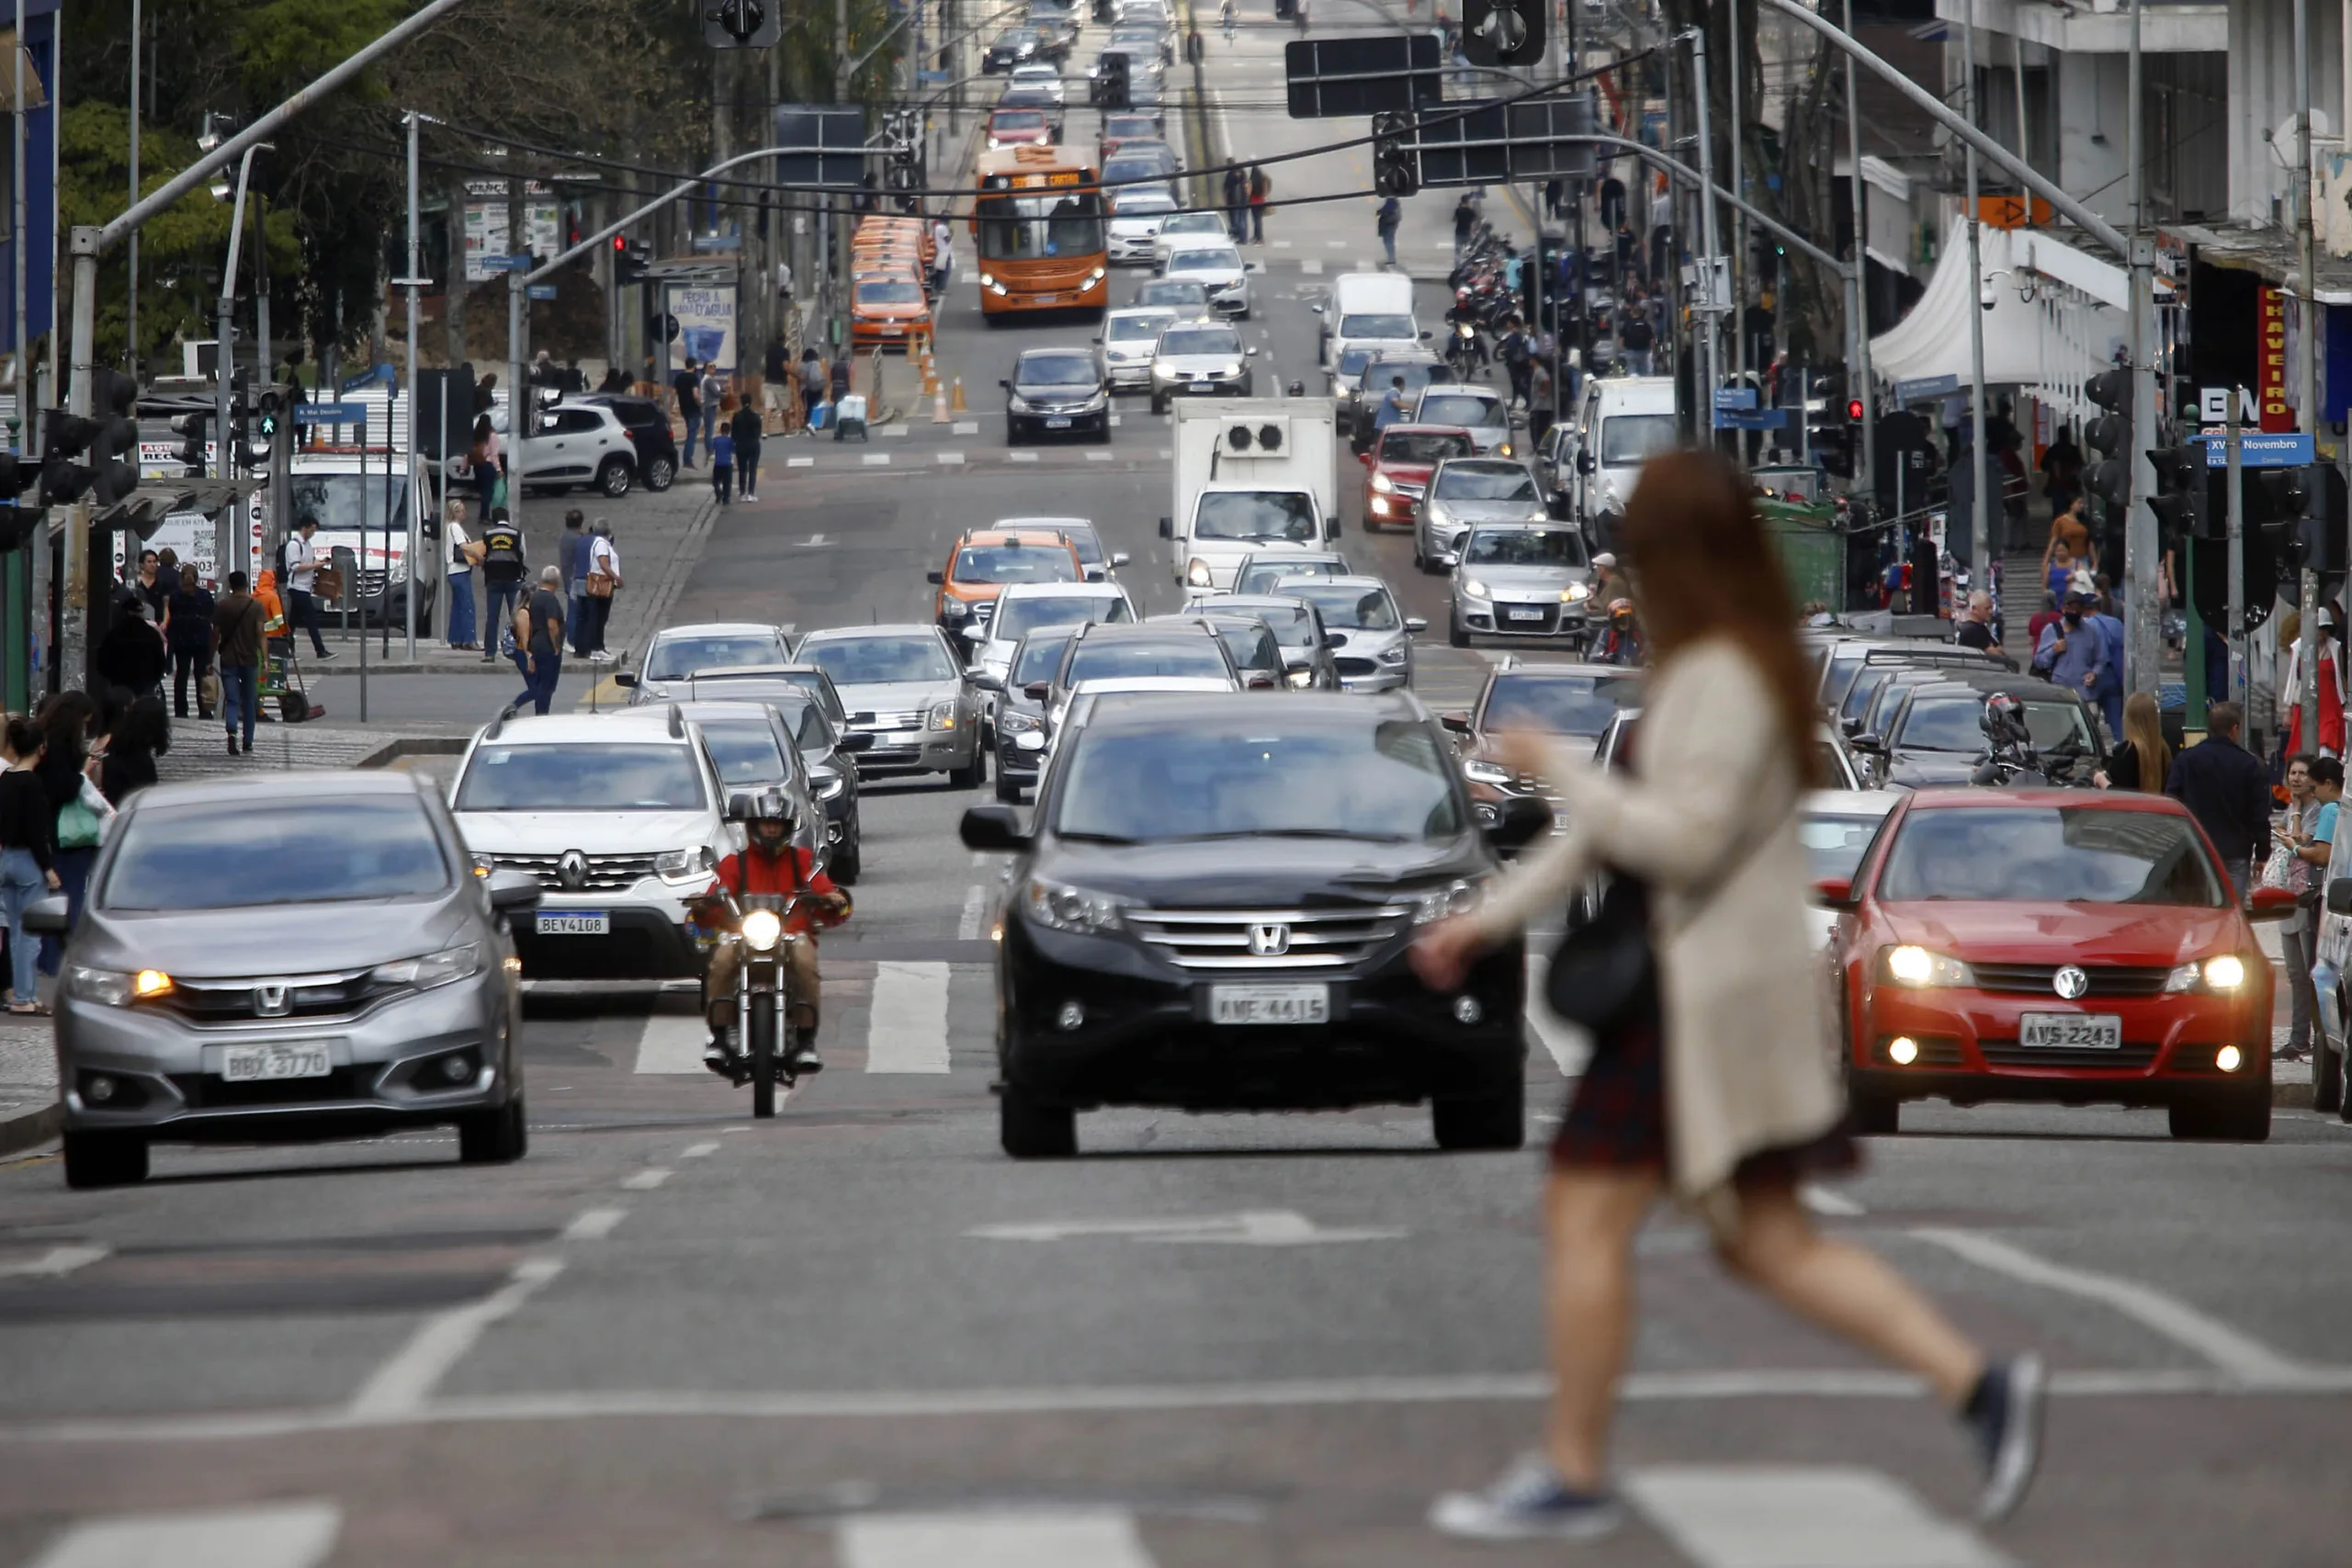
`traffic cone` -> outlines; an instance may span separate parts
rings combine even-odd
[[[938,386],[934,378],[933,385],[933,423],[936,425],[952,423],[944,389]]]
[[[960,376],[953,379],[950,408],[952,412],[961,413],[969,412]]]

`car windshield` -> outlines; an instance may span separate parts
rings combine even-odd
[[[918,305],[923,302],[924,296],[921,285],[910,279],[871,279],[858,281],[855,287],[856,303],[880,305]]]
[[[1098,378],[1091,355],[1078,354],[1025,355],[1018,364],[1013,378],[1017,386],[1093,388]]]
[[[1302,604],[1250,604],[1243,613],[1258,617],[1265,622],[1280,646],[1286,649],[1314,649],[1317,638],[1315,617],[1312,612]]]
[[[1295,543],[1310,543],[1318,536],[1317,509],[1312,495],[1292,491],[1207,491],[1199,496],[1192,532],[1199,540],[1283,540]]]
[[[1082,681],[1137,677],[1201,677],[1229,681],[1231,673],[1216,645],[1203,637],[1162,641],[1097,641],[1081,644],[1070,657],[1069,667],[1063,676],[1064,684],[1073,688]]]
[[[1162,305],[1179,309],[1189,308],[1196,310],[1205,308],[1206,297],[1204,286],[1194,281],[1160,279],[1145,282],[1138,287],[1135,302],[1139,305]]]
[[[1158,351],[1164,355],[1219,355],[1240,358],[1242,347],[1238,334],[1229,328],[1218,326],[1187,326],[1172,328],[1162,333]]]
[[[1905,816],[1878,880],[1877,897],[1894,902],[1956,900],[2145,904],[2212,908],[2223,905],[2223,893],[2190,818],[2167,813],[2090,807],[1917,809]]]
[[[1173,157],[1157,154],[1131,156],[1124,150],[1104,164],[1101,176],[1106,184],[1140,181],[1155,181],[1163,179],[1174,170]]]
[[[1456,378],[1450,366],[1416,360],[1405,361],[1374,359],[1367,363],[1362,380],[1365,387],[1388,388],[1396,376],[1403,375],[1406,393],[1410,397],[1429,385],[1451,383]]]
[[[1459,434],[1392,430],[1383,435],[1379,455],[1381,461],[1430,466],[1453,457],[1466,456],[1473,448],[1468,437]]]
[[[1024,639],[1014,656],[1008,677],[1009,684],[1015,687],[1053,681],[1071,639],[1069,635],[1041,636],[1033,634]]]
[[[1158,133],[1157,122],[1149,117],[1114,117],[1104,118],[1102,134],[1103,140],[1143,139],[1155,137]],[[1123,38],[1114,33],[1114,42],[1136,41],[1152,41],[1148,35],[1136,39]]]
[[[780,637],[771,633],[680,636],[657,639],[648,657],[640,678],[651,681],[680,679],[701,671],[783,663],[788,656]]]
[[[96,901],[100,908],[126,911],[189,911],[425,897],[448,889],[455,870],[423,802],[410,796],[391,795],[274,802],[259,808],[247,800],[145,806],[130,813]]]
[[[1467,427],[1484,427],[1503,424],[1504,419],[1499,400],[1458,393],[1441,393],[1422,400],[1415,416],[1418,422],[1460,425]]]
[[[1173,320],[1172,314],[1155,313],[1147,315],[1114,316],[1106,323],[1105,338],[1108,343],[1154,342]]]
[[[978,198],[978,252],[980,260],[1026,260],[1043,256],[1081,256],[1102,253],[1105,244],[1102,198],[1096,191],[1089,189],[1057,194],[1012,196],[991,195]]]
[[[790,777],[790,772],[771,725],[760,719],[704,719],[696,721],[723,783],[729,784],[775,783]]]
[[[1540,501],[1532,475],[1526,469],[1515,465],[1474,467],[1450,465],[1438,474],[1431,492],[1433,499],[1487,502]]]
[[[1069,550],[1056,546],[1006,545],[1002,546],[967,546],[959,550],[951,579],[960,583],[1009,583],[1075,581],[1080,573]]]
[[[706,808],[708,804],[693,753],[685,745],[595,741],[552,744],[503,744],[493,741],[478,745],[460,780],[455,804],[457,811],[520,812],[685,811]]]
[[[1153,218],[1174,212],[1178,205],[1171,194],[1156,186],[1136,187],[1111,194],[1112,211],[1119,218]]]
[[[1611,415],[1601,421],[1600,464],[1603,467],[1636,466],[1652,457],[1673,448],[1677,442],[1676,419],[1671,413]]]
[[[1799,820],[1799,837],[1808,854],[1812,877],[1815,880],[1851,878],[1858,867],[1865,852],[1884,818],[1877,814],[1860,816],[1807,812]]]
[[[1866,664],[1848,690],[1840,707],[1840,717],[1859,720],[1864,714],[1882,686],[1892,677],[1894,671],[1888,667],[1871,668]]]
[[[1280,674],[1283,666],[1280,650],[1269,629],[1256,626],[1220,626],[1218,634],[1237,667],[1245,671]]]
[[[1239,272],[1243,268],[1238,251],[1228,246],[1200,246],[1172,253],[1167,269],[1171,272]]]
[[[1227,231],[1227,221],[1221,215],[1203,212],[1188,212],[1170,219],[1160,230],[1162,236],[1169,236],[1204,232],[1216,233]]]
[[[1917,698],[1905,716],[1893,744],[1902,749],[1977,754],[1987,747],[1981,725],[1984,699],[1973,694],[1966,697]],[[2047,752],[2070,743],[2086,754],[2096,749],[2080,705],[2066,702],[2028,700],[2020,703],[2034,749]]]
[[[1485,733],[1521,728],[1574,736],[1599,737],[1620,708],[1641,705],[1641,682],[1637,676],[1548,676],[1499,674],[1492,682],[1480,727]]]
[[[1337,334],[1344,338],[1384,340],[1415,340],[1419,332],[1411,314],[1374,313],[1359,312],[1342,316]]]
[[[1117,594],[1095,596],[1049,596],[1016,597],[1001,603],[990,626],[990,640],[1012,642],[1038,628],[1060,626],[1073,626],[1094,622],[1123,623],[1134,620],[1124,599]]]
[[[1464,817],[1442,749],[1425,724],[1409,720],[1286,727],[1248,708],[1230,716],[1164,729],[1091,727],[1081,732],[1055,807],[1055,829],[1061,836],[1140,842],[1267,836],[1321,837],[1404,842],[1450,839],[1463,832]]]
[[[1344,630],[1393,631],[1402,625],[1394,603],[1385,587],[1333,582],[1278,583],[1276,590],[1308,602],[1318,610],[1327,628]]]
[[[1047,121],[1042,111],[998,109],[991,116],[990,130],[996,131],[1010,130],[1020,130],[1042,129]]]
[[[1463,551],[1464,565],[1480,565],[1582,568],[1589,564],[1582,537],[1572,528],[1510,528],[1474,530]]]
[[[820,667],[837,685],[953,681],[958,673],[935,637],[845,637],[804,647],[803,659]]]
[[[323,533],[385,531],[388,517],[392,531],[403,533],[407,525],[406,486],[396,473],[387,470],[364,477],[356,473],[334,475],[294,473],[290,479],[290,516],[315,516]]]
[[[1288,577],[1329,577],[1345,575],[1348,570],[1343,563],[1330,559],[1270,558],[1249,562],[1238,572],[1234,590],[1235,593],[1261,593],[1272,592],[1278,581]]]

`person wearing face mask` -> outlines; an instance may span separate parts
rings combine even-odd
[[[2057,683],[2090,695],[2115,664],[2117,653],[2110,637],[2093,616],[2091,595],[2080,592],[2068,593],[2061,620],[2045,628],[2032,658],[2032,670]]]
[[[2318,615],[2318,718],[2316,746],[2303,733],[2302,694],[2312,660],[2305,637],[2298,637],[2290,651],[2288,672],[2278,700],[2287,716],[2286,755],[2307,753],[2341,759],[2345,750],[2345,710],[2346,686],[2340,630],[2334,607],[2323,604]]]

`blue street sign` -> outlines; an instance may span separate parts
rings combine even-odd
[[[484,270],[495,272],[509,272],[528,271],[533,264],[529,254],[485,254],[479,259]]]
[[[741,233],[722,233],[718,234],[699,234],[691,237],[690,244],[692,251],[700,253],[741,250],[742,243]]]
[[[526,286],[526,294],[529,299],[535,300],[554,300],[557,297],[557,288],[553,283],[535,284]]]
[[[1724,387],[1716,389],[1714,407],[1719,411],[1753,410],[1758,406],[1758,395],[1757,389],[1749,387]]]
[[[2241,434],[2241,464],[2245,467],[2307,467],[2315,461],[2313,436],[2308,433],[2275,433],[2245,432]],[[2228,462],[2226,434],[2208,430],[2201,433],[2208,468],[2226,468]]]
[[[378,382],[390,385],[395,378],[392,367],[387,362],[370,367],[366,370],[343,378],[339,390],[346,393]]]
[[[1899,403],[1908,403],[1948,395],[1960,390],[1960,378],[1955,373],[1939,376],[1899,380],[1894,385],[1894,399]]]
[[[1758,410],[1717,410],[1714,418],[1714,427],[1718,429],[1765,430],[1782,428],[1786,423],[1788,410],[1772,408]]]
[[[329,402],[321,401],[300,402],[294,405],[293,419],[296,423],[307,425],[361,424],[369,420],[370,403],[354,400]]]

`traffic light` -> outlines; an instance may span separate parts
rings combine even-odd
[[[42,421],[43,441],[40,488],[42,506],[65,504],[78,499],[88,488],[92,472],[81,460],[98,434],[97,422],[58,410],[45,411]]]
[[[2202,442],[2192,442],[2173,447],[2150,450],[2149,456],[2154,470],[2156,493],[2150,497],[2150,505],[2158,519],[2161,536],[2168,543],[2184,538],[2211,538],[2225,532],[2213,503]]]
[[[23,546],[42,516],[38,509],[19,506],[17,498],[39,480],[39,469],[11,451],[0,450],[0,552],[12,551]]]
[[[2129,441],[2132,400],[2131,377],[2127,369],[2117,367],[2093,376],[2085,384],[2085,397],[2104,412],[2085,425],[2084,445],[2110,458],[2120,455]]]
[[[782,25],[780,0],[707,0],[702,11],[705,43],[717,49],[769,48],[780,42]]]
[[[139,388],[130,375],[103,367],[93,373],[94,408],[97,411],[96,430],[92,442],[92,482],[96,502],[101,507],[110,507],[129,498],[139,485],[137,405]]]
[[[1416,133],[1414,116],[1404,111],[1385,111],[1371,116],[1371,129],[1374,139],[1374,188],[1384,196],[1408,197],[1417,193],[1420,182],[1417,151],[1408,141]]]
[[[644,243],[616,235],[614,239],[614,278],[616,285],[628,286],[643,282],[647,278],[650,258]]]
[[[2327,573],[2339,569],[2335,543],[2341,534],[2346,516],[2346,488],[2342,473],[2332,465],[2322,464],[2302,468],[2279,468],[2243,470],[2259,485],[2261,526],[2274,537],[2274,553],[2282,582],[2305,569]],[[2249,492],[2249,518],[2256,513],[2255,495]]]
[[[209,466],[208,446],[214,416],[210,412],[196,411],[174,416],[170,422],[172,431],[185,439],[173,454],[172,460],[182,465],[197,476],[204,475]]]
[[[1464,0],[1463,12],[1462,48],[1472,63],[1488,67],[1535,66],[1543,62],[1545,33],[1545,0]]]
[[[1106,110],[1125,110],[1131,105],[1130,63],[1126,54],[1114,52],[1103,57],[1102,76],[1098,94],[1100,106]]]

